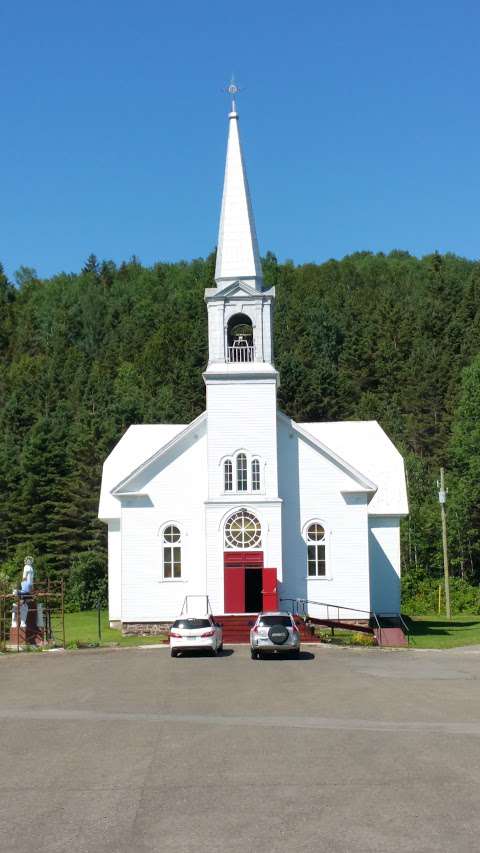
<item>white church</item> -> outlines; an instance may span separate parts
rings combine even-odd
[[[209,361],[203,376],[206,388],[206,410],[189,425],[155,424],[130,426],[104,463],[98,517],[108,525],[109,621],[126,629],[142,626],[147,630],[178,617],[186,595],[208,595],[214,614],[243,614],[275,609],[291,609],[297,599],[312,616],[325,613],[325,603],[343,608],[342,615],[400,613],[400,520],[408,511],[403,459],[377,422],[296,423],[277,408],[277,389],[280,379],[275,367],[272,334],[275,291],[264,287],[252,207],[239,135],[239,120],[234,100],[231,108],[214,286],[204,292],[208,315]]]

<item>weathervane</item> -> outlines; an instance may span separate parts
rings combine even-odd
[[[236,84],[235,79],[233,73],[232,75],[230,83],[224,90],[226,92],[232,97],[232,103],[231,112],[234,113],[236,112],[236,107],[235,96],[241,91],[240,87]]]

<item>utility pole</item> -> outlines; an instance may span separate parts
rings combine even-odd
[[[441,512],[442,524],[443,557],[444,567],[445,591],[445,602],[447,619],[451,619],[449,580],[449,569],[448,556],[447,535],[446,512],[445,506],[448,490],[445,489],[444,472],[444,468],[440,467],[440,482],[436,481],[439,489],[439,500]]]

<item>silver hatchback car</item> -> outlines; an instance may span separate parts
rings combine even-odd
[[[299,658],[300,652],[300,635],[292,615],[286,611],[260,613],[250,632],[251,659],[259,659],[263,654],[282,653],[287,653],[291,656]]]

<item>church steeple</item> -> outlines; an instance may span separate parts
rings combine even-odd
[[[252,378],[258,373],[264,378],[268,372],[276,380],[277,374],[273,366],[272,325],[273,305],[275,294],[274,288],[264,290],[262,272],[251,202],[238,131],[238,114],[234,98],[229,118],[229,131],[215,275],[216,286],[206,289],[205,296],[208,312],[209,336],[209,363],[204,376],[207,383],[212,376],[228,375],[232,381],[239,379],[246,373]],[[233,81],[227,89],[233,97],[239,90]]]
[[[236,108],[235,98],[238,88],[233,81],[227,89],[232,96],[232,107],[229,116],[229,130],[221,214],[218,239],[215,278],[217,288],[222,289],[235,281],[242,280],[256,290],[262,290],[263,278],[252,206],[240,140],[238,122],[239,117]]]
[[[209,479],[208,493],[213,519],[218,505],[231,504],[233,508],[246,497],[253,479],[253,467],[260,465],[263,479],[260,491],[252,486],[248,501],[267,500],[280,511],[277,474],[277,419],[276,394],[278,375],[273,362],[272,325],[275,288],[263,289],[262,273],[252,209],[238,131],[238,116],[234,100],[229,117],[229,133],[215,277],[216,286],[205,289],[205,298],[208,314],[209,359],[203,375],[206,387],[207,431],[207,448]],[[236,457],[247,460],[248,475],[245,489],[239,484]],[[235,479],[235,493],[225,478],[230,468]],[[238,90],[233,81],[228,90],[234,97]],[[280,530],[280,522],[276,523],[276,530]]]

